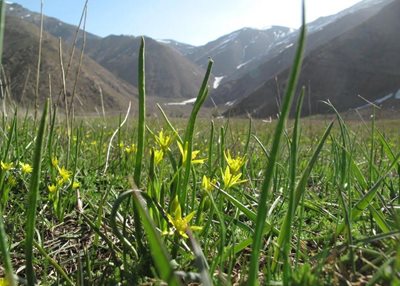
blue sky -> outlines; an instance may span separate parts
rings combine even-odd
[[[300,12],[301,0],[169,0],[88,0],[88,14],[86,30],[100,36],[106,36],[110,34],[145,35],[158,39],[173,39],[182,42],[195,45],[202,45],[223,35],[244,27],[262,28],[272,25],[281,25],[294,28],[298,28],[300,21]],[[44,0],[44,14],[58,18],[65,22],[73,24],[78,24],[85,0]],[[356,3],[361,0],[307,0],[307,20],[311,21],[321,16],[333,14]],[[41,0],[11,0],[33,11],[40,11]]]

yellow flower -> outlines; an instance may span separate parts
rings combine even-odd
[[[76,190],[77,189],[80,187],[80,183],[78,181],[74,181],[72,185],[72,189]]]
[[[53,184],[48,186],[48,191],[51,193],[55,193],[57,190],[57,186]]]
[[[90,143],[92,146],[96,146],[97,145],[97,141],[95,140]]]
[[[154,150],[154,164],[157,165],[162,161],[164,156],[164,152],[161,150]]]
[[[8,171],[13,168],[13,163],[10,162],[10,163],[5,162],[1,161],[1,169],[4,171]]]
[[[232,157],[229,150],[226,152],[224,152],[224,155],[231,172],[234,174],[238,173],[243,165],[245,164],[247,158],[238,156],[236,158],[232,158]]]
[[[0,286],[8,286],[9,284],[6,278],[0,278]]]
[[[32,172],[33,169],[30,164],[20,162],[19,165],[20,163],[22,173],[23,173],[27,174]]]
[[[206,191],[207,192],[211,192],[214,188],[214,186],[216,182],[215,178],[214,180],[212,180],[206,176],[204,175],[203,174],[202,183],[202,189]]]
[[[189,226],[189,223],[192,219],[194,217],[195,211],[192,212],[185,217],[182,217],[181,211],[181,207],[178,201],[177,197],[176,196],[172,203],[172,207],[173,215],[167,214],[167,216],[170,222],[173,226],[175,230],[176,233],[180,236],[184,238],[188,238],[186,231],[190,229],[191,231],[195,231],[202,230],[202,227],[198,226]]]
[[[56,183],[56,184],[58,187],[62,187],[63,186],[65,181],[64,180],[62,177],[58,177]]]
[[[158,144],[163,151],[167,150],[172,141],[171,137],[167,135],[164,135],[163,130],[161,130],[158,136],[155,136],[155,138]]]
[[[125,147],[125,152],[128,154],[134,153],[136,150],[136,146],[135,144],[131,144],[131,146],[129,146]]]
[[[223,182],[224,182],[224,187],[226,190],[236,185],[248,181],[246,180],[240,180],[240,178],[242,175],[241,173],[237,174],[232,174],[230,170],[229,166],[227,166],[224,173],[222,173]],[[222,170],[220,171],[222,172]]]
[[[125,146],[123,142],[120,142],[119,144],[119,148],[122,149],[124,149],[124,145]]]
[[[58,169],[59,174],[61,177],[61,178],[64,182],[68,181],[72,174],[73,173],[69,171],[63,167]]]
[[[58,159],[56,157],[52,157],[51,162],[52,166],[56,168],[58,167],[58,163],[59,163]]]
[[[188,144],[186,141],[185,145],[185,149],[178,141],[178,147],[182,156],[182,164],[184,164],[186,162],[188,150]],[[191,159],[191,163],[194,164],[202,164],[207,159],[196,159],[197,156],[200,151],[198,150],[193,150],[192,152]]]

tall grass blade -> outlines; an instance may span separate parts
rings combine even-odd
[[[266,205],[269,194],[274,171],[278,155],[279,148],[286,121],[290,111],[292,102],[296,88],[301,68],[303,53],[305,45],[306,30],[305,21],[305,6],[303,0],[302,13],[302,25],[293,67],[290,76],[279,120],[275,130],[273,143],[267,167],[265,171],[265,178],[262,187],[258,207],[257,219],[254,238],[252,246],[252,251],[249,272],[248,285],[257,285],[258,283],[259,259],[261,246],[263,239],[264,227],[267,214],[267,207]]]
[[[13,274],[13,269],[10,256],[7,238],[7,235],[4,228],[3,213],[3,212],[0,206],[0,253],[3,261],[2,263],[4,267],[5,271],[5,275],[7,283],[7,285],[12,286],[17,285]]]
[[[60,275],[64,278],[67,285],[75,285],[72,280],[71,280],[67,274],[57,262],[51,257],[49,255],[41,245],[34,241],[34,243],[33,241],[35,247],[39,252],[39,253],[43,255],[55,269]]]
[[[151,254],[153,258],[156,267],[159,273],[160,277],[170,285],[180,285],[180,284],[174,273],[174,269],[172,267],[170,263],[171,260],[158,232],[149,214],[143,199],[138,190],[133,190],[132,193],[133,197],[133,201],[136,209],[137,209],[141,219],[143,227],[148,239]]]
[[[333,122],[331,122],[322,137],[317,146],[300,179],[296,187],[293,199],[293,208],[292,212],[295,213],[296,210],[305,191],[305,188],[313,167],[316,162],[324,144],[329,135],[331,130],[333,126]],[[280,229],[274,254],[274,257],[272,266],[272,270],[275,271],[283,243],[285,238],[288,234],[288,230],[291,226],[291,213],[287,212],[284,219]]]
[[[370,206],[371,203],[375,197],[378,191],[380,186],[385,179],[393,168],[397,165],[399,160],[400,160],[400,152],[394,159],[388,169],[376,182],[364,196],[359,200],[357,202],[351,210],[351,217],[353,221],[357,220],[362,213],[366,208]],[[345,227],[345,222],[342,222],[338,227],[336,231],[336,235],[340,234],[344,229]]]
[[[46,122],[48,110],[48,99],[45,104],[39,127],[37,135],[34,156],[32,161],[33,165],[33,169],[29,189],[27,205],[28,206],[27,210],[26,235],[25,244],[26,266],[26,270],[27,280],[29,285],[34,285],[36,281],[35,276],[33,265],[33,244],[35,228],[36,214],[36,209],[39,193],[40,176],[41,170],[43,142],[44,142]]]
[[[184,165],[184,176],[179,195],[179,200],[182,207],[183,213],[185,210],[187,195],[187,187],[189,180],[191,165],[192,152],[193,144],[193,136],[197,115],[206,98],[207,98],[208,92],[207,84],[210,76],[213,62],[210,58],[208,65],[207,70],[200,89],[192,110],[185,132],[183,143],[183,148],[186,149],[186,157],[187,159]]]
[[[282,232],[286,233],[282,245],[285,259],[284,268],[284,274],[283,278],[285,283],[288,283],[290,279],[290,267],[289,254],[291,246],[292,228],[292,224],[295,212],[295,188],[297,168],[298,152],[298,146],[300,138],[300,119],[302,106],[305,93],[304,86],[298,99],[293,133],[291,143],[289,173],[290,176],[288,206],[286,218],[287,218],[287,224],[285,229],[281,229],[281,233]]]
[[[0,5],[0,44],[0,66],[2,66],[2,62],[3,46],[4,35],[5,27],[6,9],[6,5],[5,0],[1,0]]]
[[[137,187],[141,188],[141,177],[142,161],[144,153],[145,129],[145,84],[145,41],[143,36],[141,42],[139,53],[138,74],[138,80],[139,102],[139,111],[138,128],[137,149],[135,165],[134,176],[134,181]]]

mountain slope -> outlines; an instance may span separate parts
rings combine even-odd
[[[196,96],[205,72],[204,70],[186,58],[178,49],[190,49],[190,45],[185,45],[171,40],[170,43],[175,43],[172,48],[165,44],[156,41],[150,38],[146,38],[146,71],[147,93],[150,97],[155,96],[163,98],[168,98],[172,100],[183,98],[192,98]],[[86,32],[86,41],[85,52],[88,56],[108,70],[116,77],[136,87],[137,87],[137,60],[140,42],[140,37],[124,36],[117,36],[113,35],[103,38]],[[78,27],[63,22],[57,19],[45,16],[44,19],[44,30],[55,37],[60,37],[68,44],[72,46],[77,28]],[[40,27],[40,14],[28,10],[18,4],[9,4],[7,7],[7,15],[16,17],[24,22],[30,23]],[[82,31],[78,36],[78,46],[82,47]]]
[[[297,32],[289,34],[278,42],[274,43],[274,46],[270,48],[268,53],[261,56],[250,62],[244,67],[231,75],[230,79],[221,84],[218,88],[211,93],[213,100],[218,104],[231,104],[240,100],[253,92],[258,88],[266,81],[278,75],[284,70],[289,68],[293,60],[298,33]],[[390,0],[366,0],[335,15],[321,18],[307,25],[308,29],[307,44],[305,56],[314,50],[330,42],[340,35],[354,28],[378,13]]]
[[[36,70],[38,53],[39,33],[38,27],[19,18],[8,16],[6,23],[3,58],[4,68],[7,76],[10,80],[11,97],[13,101],[28,107],[33,106],[36,83]],[[123,82],[88,57],[84,56],[81,70],[77,84],[75,104],[77,111],[94,112],[101,109],[100,87],[102,90],[105,108],[112,111],[125,110],[129,101],[136,102],[137,90],[132,86]],[[51,80],[52,97],[54,102],[58,101],[59,95],[62,88],[62,80],[59,56],[59,43],[57,39],[48,33],[43,33],[43,39],[41,73],[39,96],[39,101],[43,102],[49,95],[49,76]],[[72,63],[69,75],[66,81],[66,92],[69,100],[73,92],[75,77],[80,57],[76,55]],[[69,56],[64,45],[64,49],[63,58],[65,71],[67,69]],[[65,102],[61,97],[61,105]]]
[[[67,43],[72,44],[74,40],[77,29],[77,27],[73,25],[63,22],[55,18],[44,15],[43,20],[43,29],[50,34],[57,38],[60,38]],[[40,27],[41,17],[40,13],[33,12],[16,3],[11,3],[6,5],[6,9],[7,16],[11,16]],[[88,40],[101,38],[93,34],[86,32],[86,37]],[[82,33],[78,33],[78,39],[82,39]]]
[[[171,99],[188,98],[196,97],[205,71],[187,59],[180,53],[166,45],[146,37],[146,90],[148,95]],[[88,41],[86,47],[87,54],[118,77],[137,87],[137,61],[140,42],[141,37],[111,35],[105,38]]]
[[[339,111],[343,111],[365,105],[365,101],[358,96],[358,94],[370,101],[375,101],[389,94],[397,92],[400,88],[400,37],[398,33],[400,26],[400,1],[393,1],[383,8],[375,15],[371,17],[364,22],[309,53],[305,58],[299,84],[307,87],[310,95],[309,103],[303,107],[304,114],[321,113],[330,111],[328,106],[320,102],[329,99]],[[282,91],[289,73],[289,68],[277,75],[279,85],[273,78],[267,81],[255,91],[234,106],[228,113],[237,115],[249,113],[258,117],[271,116],[278,114],[277,101],[278,88]]]
[[[193,61],[203,67],[207,67],[208,58],[212,58],[215,63],[213,69],[213,73],[215,76],[227,78],[231,74],[245,66],[248,62],[261,55],[268,53],[269,48],[276,42],[283,38],[292,31],[290,28],[278,26],[273,26],[263,30],[248,28],[244,28],[223,36],[203,46],[197,47],[188,52],[186,56]]]

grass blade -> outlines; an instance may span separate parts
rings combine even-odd
[[[37,135],[35,150],[33,160],[33,169],[29,189],[27,206],[28,206],[27,212],[26,233],[25,245],[26,265],[26,269],[28,285],[34,285],[36,281],[35,280],[35,275],[33,267],[33,245],[35,225],[36,215],[36,210],[37,202],[39,194],[39,188],[41,168],[42,158],[42,148],[44,140],[46,121],[47,117],[48,105],[48,100],[47,100],[44,108]]]
[[[137,209],[141,219],[143,227],[148,239],[150,250],[152,256],[156,267],[161,277],[164,281],[168,282],[168,285],[181,285],[174,274],[174,270],[170,264],[170,260],[168,253],[154,224],[147,210],[143,199],[138,190],[133,190],[132,193],[133,197],[133,201],[136,209]]]
[[[300,202],[301,197],[303,196],[308,179],[311,173],[313,167],[316,162],[320,152],[325,142],[328,137],[333,126],[333,121],[327,128],[318,145],[314,152],[312,157],[308,163],[296,187],[296,188],[293,200],[293,212],[294,214]],[[287,212],[284,219],[280,229],[276,247],[275,249],[273,262],[272,267],[273,272],[276,268],[281,248],[287,234],[287,229],[291,227],[290,220],[291,218],[289,212]]]
[[[266,205],[270,189],[280,144],[285,124],[290,111],[291,105],[294,95],[301,68],[303,53],[305,45],[306,28],[305,25],[305,13],[304,0],[303,2],[303,7],[302,28],[301,28],[299,40],[293,67],[290,76],[287,89],[282,107],[282,109],[277,126],[275,130],[273,143],[270,155],[270,159],[267,167],[265,171],[265,178],[262,187],[258,207],[257,219],[254,238],[252,246],[252,251],[249,272],[248,285],[257,285],[258,283],[259,259],[261,246],[263,239],[264,227],[267,214],[267,209]]]
[[[368,206],[369,207],[371,203],[378,191],[381,184],[387,176],[392,169],[396,166],[400,158],[400,152],[394,159],[388,169],[386,173],[382,176],[380,178],[370,189],[367,193],[365,193],[363,197],[355,204],[351,211],[351,217],[354,222]],[[342,222],[338,227],[336,231],[336,235],[340,234],[344,229],[345,227],[345,222]]]
[[[182,211],[185,212],[185,209],[187,197],[187,187],[189,180],[191,165],[192,152],[193,144],[193,136],[197,115],[208,94],[208,90],[207,86],[208,82],[211,72],[213,61],[209,59],[207,70],[200,89],[192,110],[185,132],[183,146],[184,149],[187,148],[187,153],[186,158],[188,158],[185,163],[184,168],[184,175],[179,196],[179,200],[182,207]]]
[[[138,128],[137,149],[135,165],[134,176],[134,181],[137,187],[141,188],[141,181],[140,179],[141,175],[142,161],[144,153],[145,128],[145,41],[143,36],[141,42],[139,54],[138,75],[138,80],[139,102],[139,113]]]
[[[300,138],[300,122],[301,110],[305,93],[304,86],[299,97],[297,103],[296,116],[292,138],[291,143],[290,159],[289,172],[290,173],[289,198],[288,207],[286,215],[287,220],[286,227],[287,228],[281,229],[280,236],[285,232],[284,239],[282,242],[282,246],[284,251],[284,255],[285,259],[284,268],[285,269],[283,278],[286,283],[288,283],[290,276],[290,266],[289,255],[291,242],[292,232],[292,223],[295,212],[297,205],[295,205],[295,185],[297,168],[298,152],[298,146]]]
[[[7,285],[12,286],[17,285],[14,278],[13,273],[13,269],[12,265],[9,251],[8,246],[7,236],[4,227],[3,214],[1,209],[0,212],[0,252],[2,256],[3,260],[3,264],[4,266]]]

